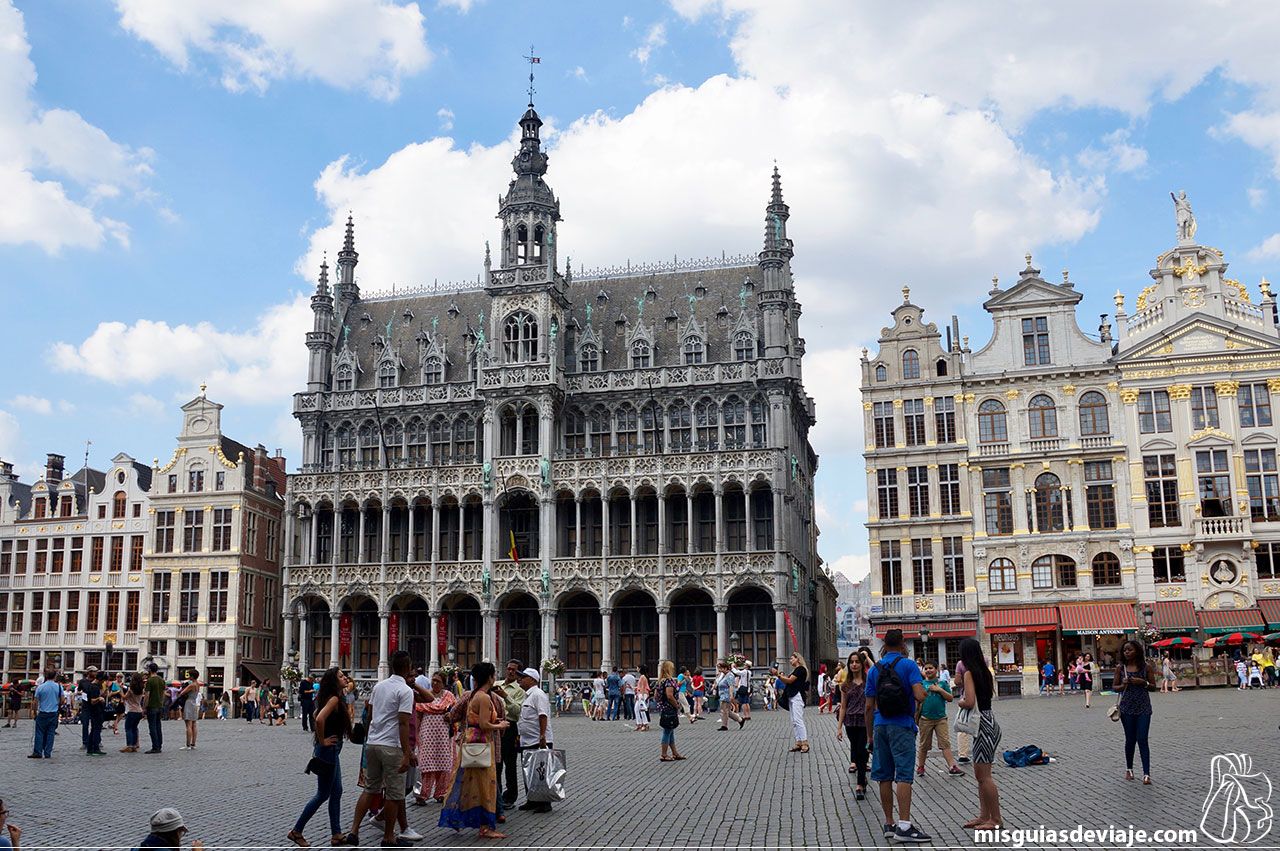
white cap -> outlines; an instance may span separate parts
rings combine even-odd
[[[541,678],[539,673],[536,669],[529,667],[520,672],[520,675],[540,682]]]

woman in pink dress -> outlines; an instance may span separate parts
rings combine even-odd
[[[421,790],[416,802],[424,805],[429,797],[441,803],[448,791],[454,768],[454,745],[451,738],[448,715],[456,702],[454,694],[447,688],[440,674],[436,672],[431,679],[431,691],[435,699],[428,703],[419,702],[414,705],[418,718],[417,759],[421,777]]]

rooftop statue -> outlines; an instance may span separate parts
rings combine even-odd
[[[1175,205],[1175,214],[1178,232],[1178,238],[1180,242],[1189,242],[1194,239],[1197,228],[1197,223],[1185,190],[1181,190],[1176,194],[1170,193]]]

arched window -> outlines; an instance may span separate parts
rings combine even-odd
[[[1053,555],[1057,588],[1073,588],[1077,586],[1077,567],[1074,560],[1064,555]]]
[[[902,353],[902,375],[903,379],[916,379],[920,378],[920,359],[917,351],[909,349]]]
[[[1048,395],[1040,394],[1031,399],[1028,410],[1029,422],[1029,435],[1033,439],[1058,437],[1058,429],[1056,417],[1056,407],[1054,402]]]
[[[326,423],[321,428],[319,436],[320,454],[320,459],[321,469],[328,471],[332,469],[334,458],[334,435],[330,425]]]
[[[335,375],[334,387],[336,391],[352,391],[354,383],[354,371],[352,366],[348,364],[338,365]]]
[[[533,253],[533,263],[539,263],[543,262],[544,256],[544,242],[545,236],[543,226],[540,224],[535,226],[534,230]]]
[[[642,444],[645,451],[649,453],[662,452],[662,423],[663,417],[662,408],[655,402],[651,401],[641,411]]]
[[[127,494],[123,491],[118,491],[113,494],[112,511],[113,520],[126,517],[127,503]]]
[[[1043,473],[1035,479],[1034,503],[1037,532],[1055,532],[1064,530],[1064,516],[1063,509],[1064,495],[1059,478],[1051,473]]]
[[[1016,591],[1016,573],[1014,563],[1006,558],[996,558],[989,564],[988,575],[989,590],[993,592],[1004,591]]]
[[[483,447],[478,439],[475,421],[471,415],[463,414],[454,421],[454,430],[453,453],[455,460],[466,463],[472,463],[478,460],[483,452]]]
[[[586,447],[586,425],[585,418],[581,410],[575,407],[569,407],[565,409],[563,421],[563,438],[564,448],[571,456],[581,454]]]
[[[585,373],[594,373],[599,371],[599,349],[597,345],[593,343],[587,343],[580,348],[579,355],[579,371]]]
[[[685,338],[683,346],[684,363],[688,365],[704,363],[704,343],[702,338],[697,335],[691,335]]]
[[[746,331],[740,331],[735,335],[734,342],[734,346],[735,360],[741,362],[751,361],[755,359],[756,351],[756,345],[753,335]]]
[[[745,406],[742,400],[736,396],[730,396],[725,401],[722,407],[722,413],[725,443],[726,448],[740,448],[744,446],[746,437]]]
[[[1094,587],[1115,587],[1121,585],[1121,575],[1119,559],[1113,553],[1105,552],[1095,555],[1092,561],[1092,579]]]
[[[751,442],[753,447],[764,447],[768,442],[768,426],[767,422],[768,406],[763,396],[757,395],[752,398],[750,405],[751,427]]]
[[[602,406],[598,406],[592,410],[589,419],[591,452],[598,455],[608,454],[611,450],[612,444],[611,413]]]
[[[631,364],[632,368],[645,368],[650,367],[652,362],[651,355],[651,348],[648,341],[642,339],[638,339],[633,342],[631,350]]]
[[[946,359],[937,359],[935,366],[935,372],[938,377],[944,377],[948,375],[948,365]]]
[[[617,410],[615,414],[616,438],[616,445],[620,453],[630,454],[635,452],[638,441],[638,423],[636,410],[632,405],[624,403]]]
[[[516,234],[516,260],[517,264],[524,264],[528,262],[528,230],[526,224],[518,224]]]
[[[397,367],[392,361],[385,361],[379,365],[378,374],[378,384],[379,388],[392,388],[397,386]]]
[[[422,418],[414,417],[409,422],[405,430],[407,456],[411,459],[418,461],[423,461],[427,458],[428,430],[426,424]]]
[[[875,368],[875,380],[878,382],[883,382],[887,380],[887,367],[883,364],[877,364]]]
[[[536,319],[529,313],[522,311],[509,315],[504,324],[504,354],[507,363],[533,362],[538,357],[538,331]]]
[[[1032,562],[1032,584],[1034,589],[1065,588],[1072,588],[1077,586],[1077,571],[1075,561],[1064,555],[1054,554],[1039,557]]]
[[[689,405],[682,401],[677,401],[668,408],[668,421],[670,448],[675,451],[689,451],[692,442],[691,431],[691,411]]]
[[[696,447],[701,450],[717,449],[719,445],[719,413],[717,404],[713,400],[705,398],[695,405],[694,414]]]
[[[403,425],[396,419],[389,419],[383,423],[383,445],[386,456],[386,464],[390,466],[404,457],[404,439],[405,435]]]
[[[998,443],[1007,442],[1008,438],[1005,406],[996,399],[989,399],[984,401],[979,405],[978,414],[979,438],[980,443]]]
[[[423,383],[427,385],[435,385],[443,382],[443,365],[442,360],[438,357],[433,356],[426,359],[423,366]]]
[[[431,421],[429,432],[432,464],[447,464],[453,461],[450,448],[452,428],[449,422],[442,416],[438,416]]]
[[[1079,404],[1079,417],[1081,436],[1096,436],[1109,435],[1110,431],[1109,426],[1108,406],[1105,398],[1100,392],[1090,391],[1081,396]]]
[[[337,428],[336,438],[339,468],[348,469],[354,466],[355,461],[357,441],[354,426],[349,423],[344,423]]]
[[[369,467],[377,466],[379,458],[379,433],[373,421],[367,421],[359,428],[359,460],[361,464]]]

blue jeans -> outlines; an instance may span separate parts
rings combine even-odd
[[[634,719],[635,715],[635,697],[634,693],[629,693],[624,696],[624,705],[623,709],[625,718],[629,720]]]
[[[661,744],[672,747],[674,746],[674,734],[675,732],[674,728],[668,729],[662,728]]]
[[[152,750],[161,751],[163,743],[162,730],[163,709],[148,709],[146,713],[150,740]]]
[[[619,717],[620,703],[621,699],[619,694],[609,694],[606,715],[606,720],[615,720]]]
[[[33,750],[33,754],[45,757],[51,757],[58,724],[58,712],[38,712],[35,724],[35,734]]]
[[[1121,713],[1120,718],[1124,731],[1125,737],[1124,747],[1127,768],[1132,770],[1133,766],[1135,746],[1139,749],[1142,764],[1143,774],[1150,774],[1150,754],[1148,736],[1152,716],[1148,714],[1137,715]]]
[[[332,835],[342,834],[341,820],[342,816],[341,796],[343,791],[339,755],[334,748],[316,747],[314,753],[323,760],[322,751],[332,752],[333,763],[325,763],[323,768],[316,773],[316,792],[306,804],[294,827],[295,832],[302,833],[307,823],[325,801],[328,801],[328,813]]]
[[[878,782],[890,782],[909,783],[913,782],[916,744],[916,733],[914,727],[878,724],[874,726],[873,739],[873,751],[871,779]]]
[[[126,746],[131,747],[138,747],[139,743],[139,726],[145,714],[138,712],[131,712],[126,714],[125,721]]]
[[[101,752],[102,743],[101,736],[103,725],[103,718],[100,716],[92,716],[90,720],[88,745],[86,750],[90,753],[94,753]]]

